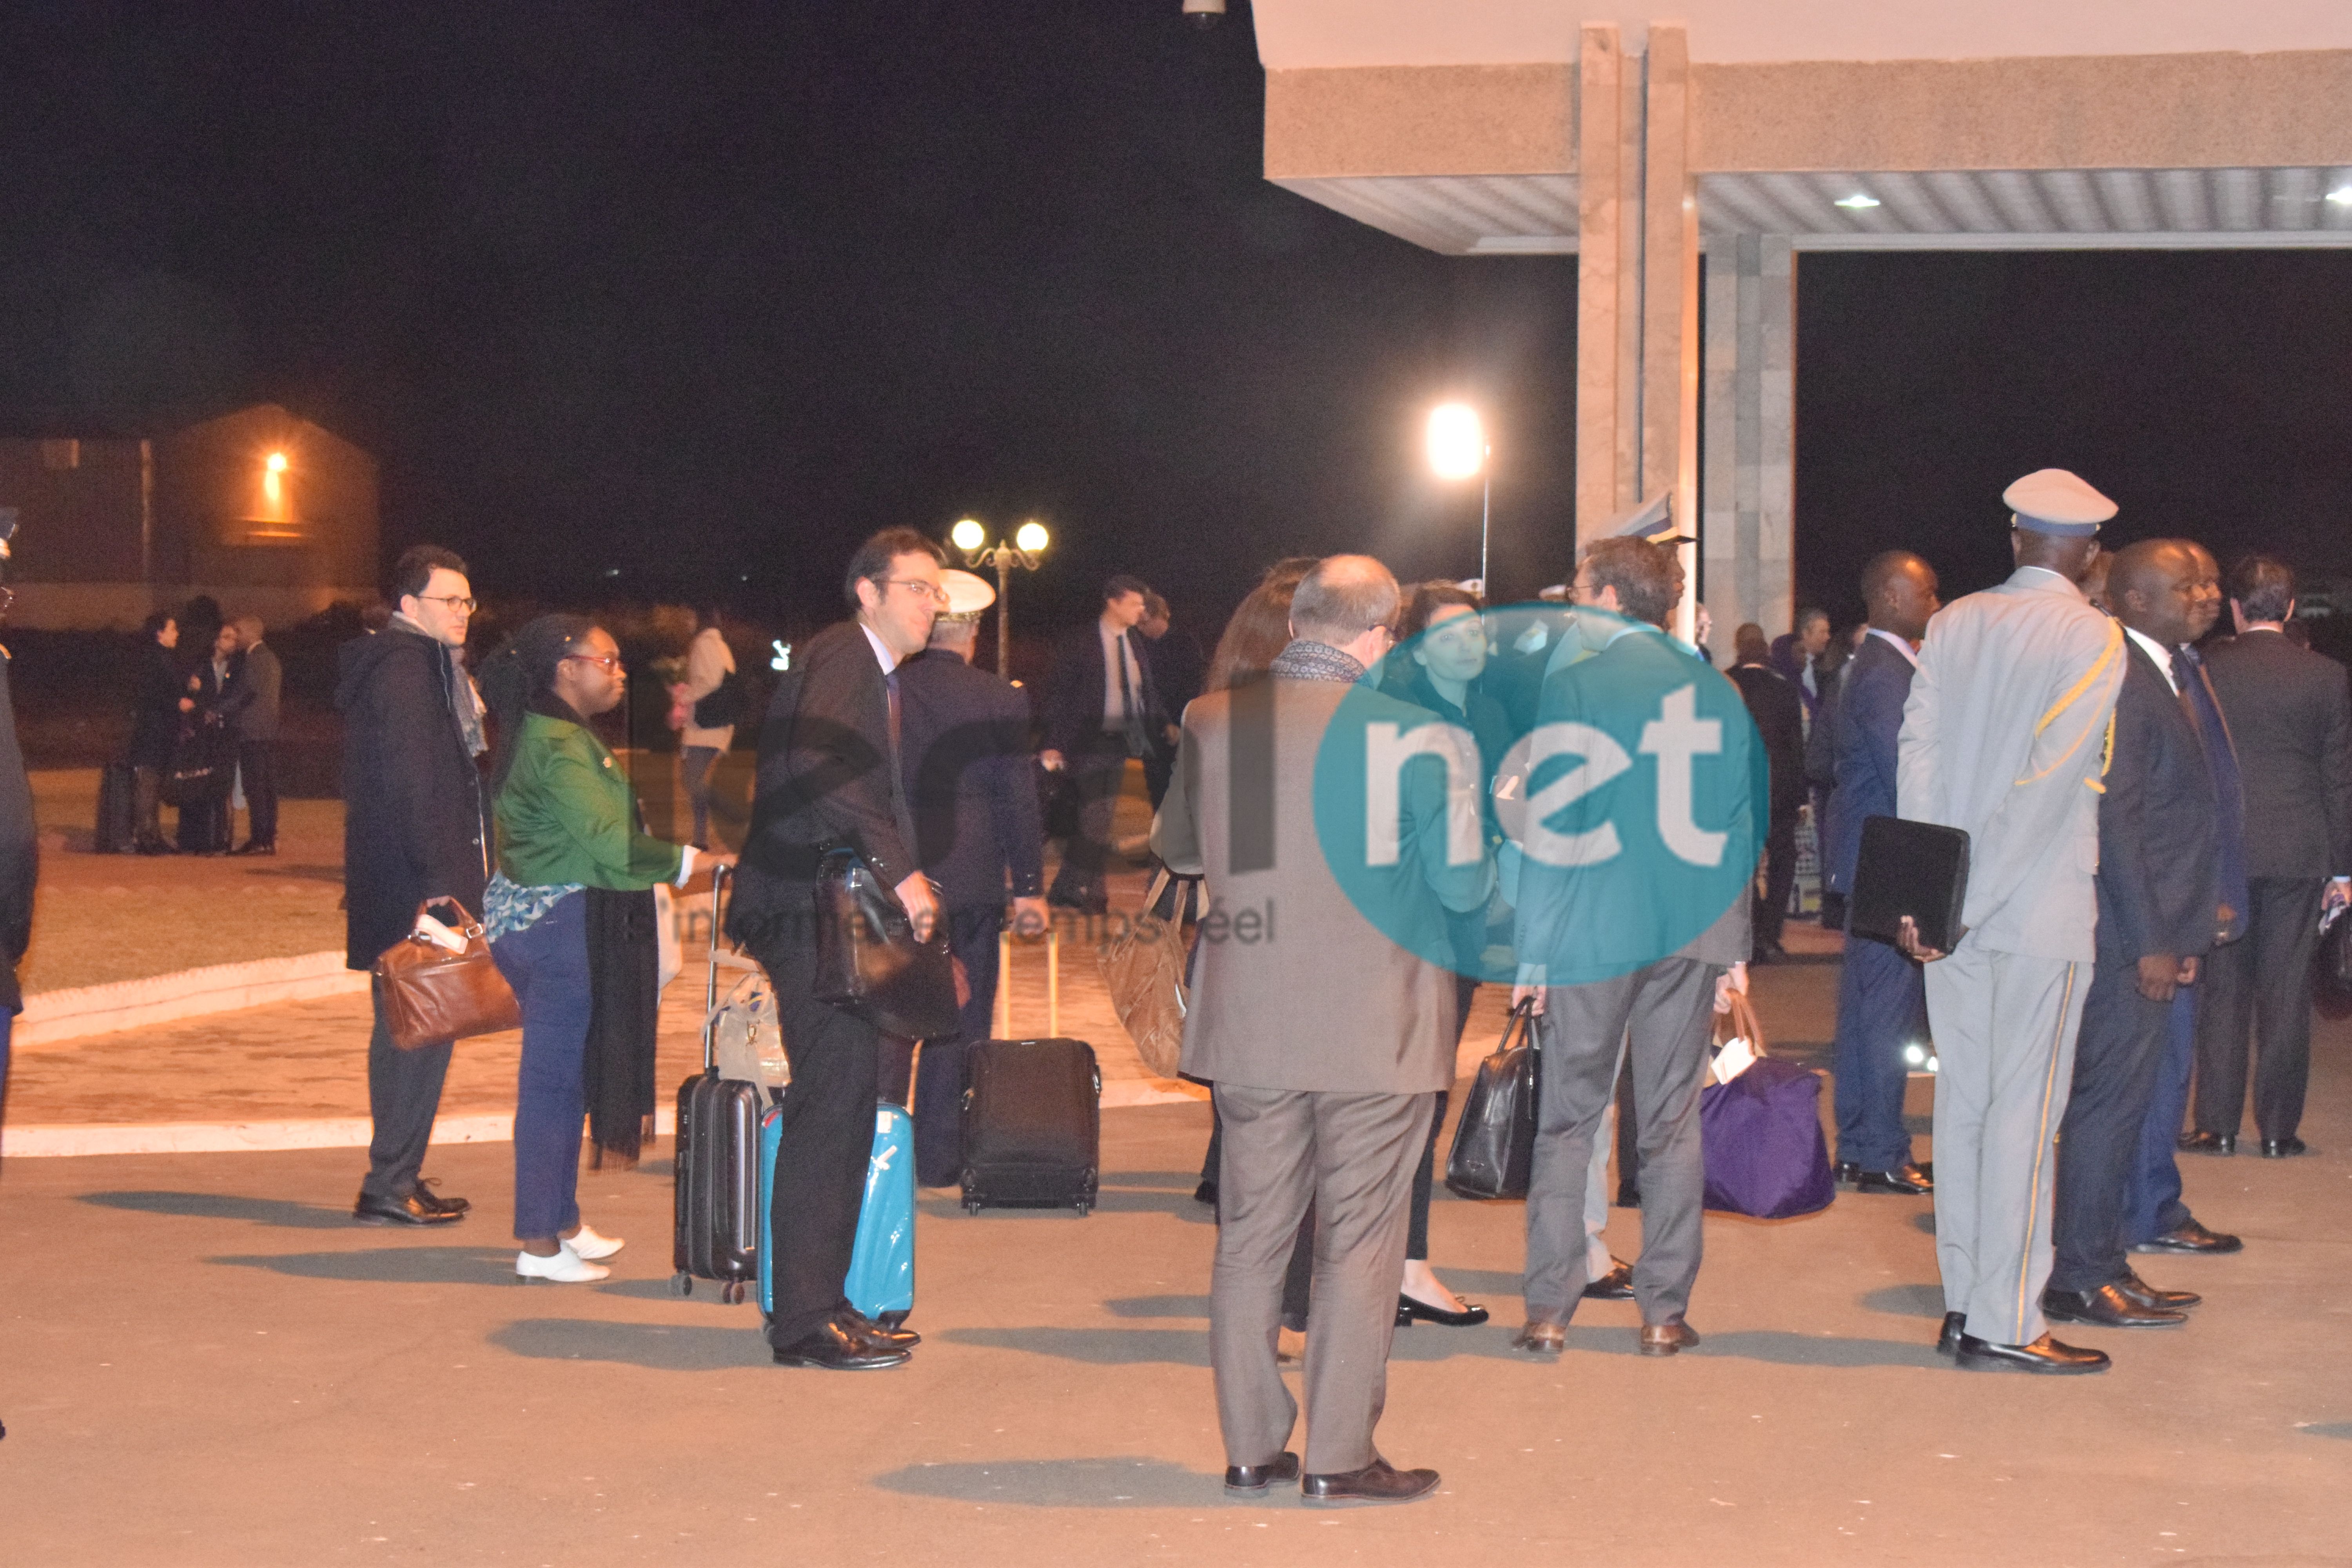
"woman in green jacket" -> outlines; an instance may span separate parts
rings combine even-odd
[[[515,1234],[522,1243],[516,1271],[523,1278],[572,1283],[603,1279],[610,1272],[595,1261],[619,1251],[623,1242],[601,1236],[582,1221],[575,1198],[584,1105],[583,1072],[592,1004],[584,889],[644,889],[666,882],[682,887],[700,863],[724,859],[644,836],[625,771],[585,721],[620,703],[626,677],[613,637],[583,616],[550,614],[530,623],[486,664],[481,681],[499,731],[491,780],[499,858],[485,896],[485,923],[493,956],[521,1004],[523,1036],[515,1128]]]

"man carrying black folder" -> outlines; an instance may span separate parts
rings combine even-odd
[[[2104,1371],[2107,1357],[2052,1340],[2039,1301],[2053,1263],[2050,1221],[2056,1131],[2063,1116],[2094,953],[2097,817],[2106,738],[2123,671],[2123,629],[2086,604],[2076,584],[2098,552],[2097,527],[2118,509],[2073,473],[2045,468],[2009,487],[2016,571],[2006,583],[1949,605],[1929,625],[1905,710],[1898,761],[1898,815],[1967,831],[1971,847],[1960,937],[1948,953],[1924,949],[1907,933],[1906,949],[1929,961],[1924,985],[1939,1060],[1935,1127],[1937,1246],[1948,1310],[1939,1344],[1969,1369],[2073,1373]]]

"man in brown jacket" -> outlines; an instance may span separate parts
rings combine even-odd
[[[1212,1355],[1231,1494],[1254,1495],[1297,1477],[1308,1503],[1411,1501],[1436,1489],[1436,1471],[1393,1469],[1374,1448],[1404,1251],[1412,1168],[1425,1147],[1434,1095],[1453,1079],[1454,980],[1419,941],[1402,946],[1387,931],[1443,933],[1442,910],[1480,909],[1493,879],[1478,831],[1479,776],[1474,742],[1446,752],[1455,736],[1423,711],[1357,683],[1391,648],[1399,587],[1386,567],[1365,556],[1325,559],[1300,584],[1291,612],[1292,640],[1263,681],[1199,698],[1185,713],[1178,776],[1154,827],[1154,847],[1175,871],[1204,875],[1209,901],[1182,1060],[1185,1073],[1213,1081],[1223,1125],[1219,1234],[1211,1302]],[[1301,1218],[1311,1202],[1317,1214],[1311,1331],[1307,1351],[1307,1464],[1284,1448],[1299,1414],[1276,1367],[1276,1340],[1284,1273]],[[1387,780],[1347,777],[1349,746],[1320,754],[1345,703],[1348,724],[1390,740],[1421,731],[1444,767],[1411,765],[1402,749]],[[1362,820],[1395,826],[1397,837],[1341,881],[1318,832],[1318,817],[1351,788]]]

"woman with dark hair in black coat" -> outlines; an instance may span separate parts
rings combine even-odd
[[[194,709],[194,700],[186,693],[174,653],[179,629],[174,616],[158,611],[147,617],[142,626],[142,661],[128,760],[134,773],[135,852],[147,856],[173,853],[162,835],[159,819],[163,775],[171,764],[183,713]]]

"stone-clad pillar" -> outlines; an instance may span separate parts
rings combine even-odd
[[[1627,214],[1629,188],[1638,189],[1634,161],[1639,144],[1623,134],[1626,117],[1639,115],[1638,92],[1627,78],[1619,29],[1615,24],[1587,24],[1580,34],[1578,143],[1579,205],[1579,286],[1576,487],[1576,527],[1580,546],[1624,507],[1638,483],[1638,302],[1629,310],[1625,295],[1639,289],[1639,213]],[[1633,249],[1633,265],[1627,266],[1627,247]]]
[[[1667,492],[1672,498],[1675,527],[1694,538],[1701,532],[1698,516],[1699,240],[1695,180],[1690,168],[1689,58],[1685,29],[1678,24],[1653,24],[1645,54],[1643,147],[1641,441],[1637,501]],[[1675,631],[1686,637],[1692,633],[1696,591],[1677,609]],[[1682,549],[1684,571],[1694,591],[1700,585],[1696,545]]]
[[[1718,238],[1708,248],[1706,269],[1704,535],[1705,597],[1714,621],[1713,647],[1727,658],[1737,625],[1754,620],[1771,637],[1790,629],[1793,614],[1793,419],[1794,258],[1789,236],[1744,234]]]

